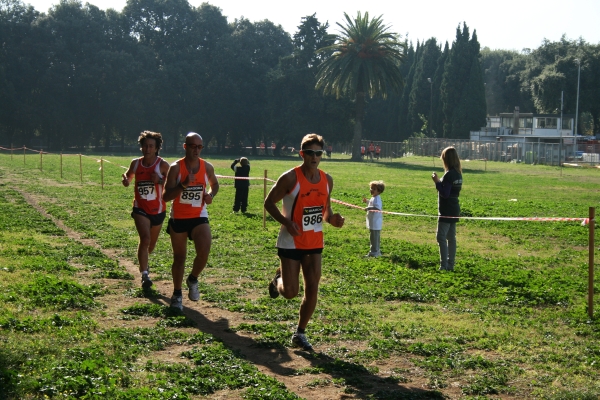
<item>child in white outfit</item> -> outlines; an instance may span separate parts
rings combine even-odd
[[[377,257],[381,256],[380,247],[380,232],[382,228],[383,215],[380,211],[382,210],[382,202],[380,195],[385,190],[385,185],[383,181],[372,181],[370,184],[370,191],[371,197],[367,202],[367,199],[363,197],[363,202],[368,203],[367,207],[365,209],[367,212],[366,221],[366,225],[370,232],[370,251],[367,255],[367,257]]]

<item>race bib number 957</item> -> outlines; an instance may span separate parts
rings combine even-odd
[[[307,207],[303,209],[302,224],[303,231],[311,231],[318,232],[322,231],[323,211],[323,206],[317,206],[315,207]]]
[[[141,181],[137,183],[137,190],[141,198],[145,200],[155,200],[156,198],[155,184],[151,181]]]
[[[201,185],[197,186],[190,186],[185,189],[180,196],[180,204],[189,204],[193,207],[201,207],[203,198],[204,187]]]

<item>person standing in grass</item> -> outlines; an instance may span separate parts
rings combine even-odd
[[[188,290],[188,298],[193,301],[198,301],[200,296],[198,285],[198,276],[206,266],[211,246],[211,232],[208,219],[207,206],[211,204],[219,189],[219,184],[212,165],[199,157],[203,147],[203,139],[199,134],[192,132],[187,135],[183,146],[185,150],[185,157],[174,162],[169,166],[163,197],[165,201],[172,201],[172,205],[167,230],[171,238],[173,253],[172,273],[174,289],[171,301],[171,307],[182,310],[182,288],[187,250],[187,239],[193,241],[196,252],[191,273],[187,276],[186,283]],[[210,191],[206,190],[209,185]]]
[[[383,215],[380,211],[382,210],[382,203],[380,195],[385,189],[385,185],[383,181],[372,181],[370,184],[370,190],[371,198],[368,200],[363,197],[363,202],[368,204],[365,209],[367,212],[366,221],[366,225],[370,232],[370,251],[367,255],[367,257],[377,257],[381,256],[380,247],[380,234],[382,227]]]
[[[122,184],[127,188],[135,177],[135,188],[133,206],[131,216],[134,220],[135,226],[139,236],[137,252],[139,267],[141,274],[142,287],[147,290],[153,284],[149,276],[149,256],[155,248],[166,213],[166,204],[162,198],[164,182],[169,166],[167,162],[158,156],[162,143],[162,137],[160,133],[143,130],[138,139],[143,156],[132,160],[126,172],[122,174]]]
[[[460,215],[459,197],[462,186],[462,172],[461,163],[457,152],[454,147],[447,147],[442,151],[440,159],[442,160],[445,172],[441,180],[434,171],[432,177],[438,192],[438,221],[436,237],[439,246],[440,262],[440,270],[444,270],[453,271],[455,266],[456,246],[456,224]],[[453,218],[443,218],[445,217],[455,217]]]
[[[269,284],[269,294],[273,299],[281,295],[289,300],[297,296],[299,291],[299,276],[301,271],[304,279],[304,294],[299,313],[299,320],[297,328],[291,339],[292,345],[307,351],[314,350],[305,335],[305,329],[316,308],[319,284],[321,276],[323,241],[323,226],[325,221],[335,227],[342,228],[345,219],[338,213],[334,214],[331,207],[330,197],[333,186],[333,178],[318,168],[323,155],[324,141],[320,135],[312,133],[302,138],[300,154],[303,160],[302,164],[282,174],[272,188],[264,203],[265,210],[281,225],[277,241],[278,255],[280,259],[280,266],[277,270],[275,276]],[[277,206],[278,201],[282,201],[282,211]]]
[[[246,213],[248,204],[248,196],[250,183],[248,179],[242,179],[249,177],[250,169],[250,163],[246,157],[242,157],[236,160],[231,164],[231,168],[234,172],[236,178],[243,178],[241,179],[235,179],[235,198],[232,211],[237,212],[241,209],[242,213]],[[235,165],[239,163],[239,166]]]

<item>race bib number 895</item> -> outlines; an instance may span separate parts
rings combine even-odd
[[[307,207],[303,209],[302,224],[303,231],[311,231],[318,232],[322,231],[323,211],[323,206],[317,206],[315,207]]]
[[[193,207],[201,207],[203,198],[204,187],[201,185],[197,186],[190,186],[185,189],[180,196],[180,204],[189,204]]]

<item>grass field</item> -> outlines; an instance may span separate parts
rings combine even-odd
[[[365,258],[369,245],[364,210],[333,204],[347,219],[342,230],[327,226],[319,304],[306,333],[317,351],[310,355],[288,346],[300,300],[269,299],[267,285],[278,263],[274,246],[279,226],[269,217],[263,230],[263,181],[252,181],[249,211],[245,214],[232,214],[233,180],[221,178],[221,189],[209,211],[214,242],[208,264],[200,279],[201,301],[195,305],[184,296],[184,314],[174,313],[167,307],[172,288],[170,241],[163,231],[150,262],[155,291],[141,292],[136,262],[137,234],[130,216],[133,191],[120,185],[120,176],[131,157],[106,156],[101,172],[99,156],[81,158],[77,156],[64,156],[61,169],[59,155],[44,155],[40,171],[40,155],[12,156],[0,153],[0,299],[0,399],[53,398],[183,399],[187,398],[314,399],[359,398],[386,399],[522,399],[598,399],[600,394],[600,324],[597,311],[591,320],[587,315],[588,229],[577,222],[549,222],[462,220],[457,227],[458,252],[455,272],[438,272],[435,218],[385,214],[380,259]],[[474,217],[588,217],[588,208],[600,206],[600,171],[463,160],[462,213]],[[442,173],[439,159],[412,157],[358,164],[335,155],[320,166],[335,178],[332,198],[362,207],[371,180],[382,179],[387,183],[382,198],[385,211],[432,216],[437,214],[437,197],[430,172]],[[251,159],[251,176],[274,178],[300,162],[296,159]],[[230,158],[209,157],[219,175],[232,175]],[[596,278],[595,309],[600,308]]]

